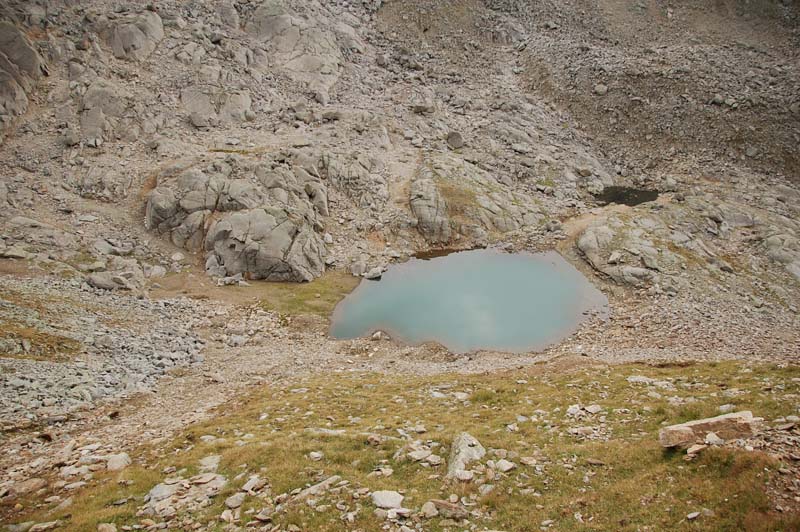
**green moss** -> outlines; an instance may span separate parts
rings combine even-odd
[[[288,315],[299,315],[308,314],[326,317],[331,314],[336,304],[358,285],[359,279],[349,274],[339,271],[329,271],[319,278],[307,283],[263,283],[262,287],[260,304],[265,309]]]

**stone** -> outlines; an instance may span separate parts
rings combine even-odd
[[[602,407],[600,405],[594,404],[595,405],[590,405],[584,408],[587,412],[593,415],[594,415],[602,411]]]
[[[61,526],[61,521],[52,521],[50,522],[38,523],[29,528],[27,532],[43,532],[56,529]]]
[[[495,467],[499,472],[505,473],[514,469],[517,467],[515,463],[504,459],[500,459],[495,465]]]
[[[708,446],[704,444],[694,444],[688,448],[686,454],[691,457],[699,453],[707,448]]]
[[[408,453],[409,458],[415,461],[421,461],[426,459],[431,456],[432,452],[430,450],[426,450],[418,450]]]
[[[438,514],[445,518],[450,519],[459,520],[467,518],[469,516],[469,512],[462,506],[456,503],[445,500],[433,499],[429,501],[435,508]]]
[[[606,95],[608,92],[608,86],[602,83],[599,83],[594,86],[593,90],[596,95],[601,96]]]
[[[705,437],[709,432],[713,432],[717,437],[728,440],[752,436],[758,433],[758,428],[761,418],[755,418],[749,410],[720,415],[715,417],[696,420],[663,428],[659,432],[659,442],[664,447],[686,447]]]
[[[446,478],[455,478],[460,471],[464,471],[469,463],[484,457],[486,453],[485,449],[476,438],[466,432],[462,432],[455,439],[452,444],[448,465],[448,470]]]
[[[227,508],[234,509],[239,508],[243,503],[247,494],[240,492],[229,497],[225,500],[225,504]]]
[[[265,71],[276,67],[295,80],[307,85],[311,93],[328,94],[329,90],[339,78],[341,67],[345,62],[342,51],[358,51],[362,54],[366,47],[352,26],[342,21],[334,25],[329,17],[319,16],[313,12],[305,11],[298,13],[291,9],[288,3],[269,1],[263,1],[244,25],[244,29],[255,41],[259,41],[270,49],[270,58],[254,58],[254,66]]]
[[[270,507],[266,507],[261,510],[254,516],[257,521],[264,522],[269,522],[272,520],[272,516],[275,512],[274,508]]]
[[[253,493],[257,492],[267,485],[267,480],[261,478],[257,475],[252,475],[248,480],[242,487],[242,491],[249,493]]]
[[[106,466],[109,471],[119,471],[124,469],[132,463],[130,458],[127,453],[118,453],[120,454],[110,455],[107,458]]]
[[[295,496],[295,500],[303,500],[309,497],[320,495],[342,480],[340,476],[336,475],[333,475],[322,481],[303,490]]]
[[[422,516],[429,519],[435,517],[439,515],[438,509],[437,509],[435,504],[431,501],[427,501],[427,502],[423,504],[420,510]]]
[[[192,125],[198,128],[207,128],[215,124],[218,120],[216,105],[212,102],[212,97],[207,90],[192,86],[186,88],[181,92],[180,99],[183,106],[189,114],[189,118]]]
[[[320,236],[309,225],[290,216],[287,211],[274,209],[255,209],[235,213],[212,225],[205,239],[205,249],[216,257],[228,276],[246,272],[251,279],[261,279],[271,281],[310,281],[321,275],[324,270],[325,245]]]
[[[433,179],[423,178],[413,180],[410,189],[410,208],[417,221],[417,228],[426,240],[432,243],[448,243],[453,235],[447,213],[447,205]]]
[[[172,484],[160,483],[153,487],[147,495],[145,500],[152,502],[156,502],[167,499],[177,493],[180,488],[180,484]]]
[[[384,271],[382,267],[378,266],[371,269],[363,275],[366,278],[372,280],[380,279]]]
[[[14,484],[13,489],[15,493],[21,494],[25,494],[34,493],[43,488],[47,486],[47,482],[45,479],[34,477],[18,483]]]
[[[29,96],[36,82],[42,75],[47,73],[45,64],[36,49],[25,34],[10,21],[4,20],[0,22],[0,127],[5,127],[12,118],[22,115],[28,110]]]
[[[117,528],[115,524],[109,523],[102,523],[97,525],[97,532],[117,532]]]
[[[221,459],[221,455],[210,455],[203,457],[200,461],[200,472],[211,473],[215,472],[219,466]]]
[[[383,491],[378,491],[372,492],[371,497],[372,503],[377,507],[383,509],[394,509],[401,508],[404,496],[395,491],[381,490]]]
[[[135,15],[122,21],[113,28],[110,42],[114,56],[120,59],[129,59],[141,61],[150,56],[164,36],[163,24],[159,15],[152,11],[145,11],[140,14]]]
[[[269,164],[247,165],[238,158],[227,163],[227,169],[215,164],[205,168],[190,168],[164,179],[148,194],[144,220],[147,228],[167,237],[177,246],[193,251],[204,251],[207,274],[224,278],[240,274],[246,279],[298,282],[313,280],[324,272],[327,250],[321,233],[322,225],[318,217],[327,213],[327,190],[320,180],[297,166],[292,172],[284,168],[276,170]]]
[[[96,272],[88,275],[86,278],[87,283],[92,287],[104,290],[113,290],[126,287],[124,283],[119,282],[119,277],[115,274],[111,272]]]
[[[473,480],[475,475],[473,471],[469,470],[457,470],[454,476],[457,480],[464,482],[469,482]]]
[[[460,132],[451,131],[448,135],[446,140],[449,147],[455,150],[464,147],[465,143],[463,137]]]
[[[712,431],[705,435],[704,441],[706,445],[722,445],[726,442]]]
[[[31,81],[39,78],[46,73],[44,62],[26,35],[9,20],[0,21],[0,49],[6,60],[16,67],[17,72],[10,72],[10,74],[18,73],[25,76]],[[17,76],[18,83],[27,90],[31,88],[30,83]],[[1,65],[0,68],[11,70],[8,65]]]

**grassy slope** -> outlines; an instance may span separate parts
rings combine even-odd
[[[366,444],[365,432],[395,437],[421,423],[428,431],[414,436],[447,446],[460,431],[470,431],[488,448],[503,448],[537,460],[537,465],[520,467],[491,481],[496,489],[469,509],[481,512],[470,520],[481,528],[519,531],[537,529],[542,521],[552,519],[554,530],[798,530],[800,519],[771,512],[764,486],[778,464],[759,452],[712,449],[693,462],[683,461],[683,454],[664,452],[657,443],[657,431],[662,424],[718,414],[717,407],[728,402],[768,419],[797,412],[800,389],[800,369],[722,363],[663,368],[636,365],[609,367],[600,366],[564,371],[531,368],[510,373],[472,376],[448,375],[425,378],[354,374],[328,375],[286,387],[268,387],[223,409],[216,419],[190,428],[165,447],[143,447],[135,456],[135,465],[119,474],[106,476],[94,487],[75,495],[72,507],[57,514],[35,516],[40,520],[65,519],[69,530],[93,530],[97,522],[136,523],[135,513],[143,495],[166,475],[159,473],[164,467],[186,468],[184,478],[196,471],[199,459],[210,454],[222,454],[221,472],[234,479],[201,519],[213,523],[223,508],[223,501],[255,472],[269,479],[273,496],[299,488],[332,474],[340,475],[355,487],[402,490],[406,496],[404,506],[417,510],[427,499],[477,495],[476,484],[447,484],[442,479],[446,465],[428,468],[392,456],[405,442],[388,438],[379,447]],[[345,503],[349,511],[362,506],[355,523],[344,525],[335,507],[319,512],[302,503],[275,518],[277,524],[296,524],[303,530],[381,530],[368,498],[354,499],[348,492],[320,497],[319,504]],[[569,404],[600,404],[605,412],[578,422],[564,416]],[[674,391],[627,383],[626,377],[633,374],[672,380]],[[568,434],[567,428],[583,425],[599,426],[609,441],[587,440]],[[516,432],[506,429],[519,415],[532,416],[538,408],[548,412],[534,421],[520,422]],[[345,429],[344,436],[319,436],[306,428]],[[425,531],[446,530],[447,521],[437,518],[426,522]],[[395,469],[390,477],[367,476],[382,463]],[[685,515],[706,508],[715,513],[688,523]],[[249,496],[242,510],[259,510],[264,502]],[[674,406],[667,397],[696,398],[695,402]],[[306,457],[311,450],[324,452],[324,459],[315,463]],[[204,444],[200,435],[216,435],[223,440]],[[114,507],[110,503],[129,496],[132,502]],[[470,395],[466,402],[455,399],[454,391]],[[445,398],[431,397],[432,389],[446,394]],[[590,457],[607,465],[589,465]],[[437,452],[447,458],[446,448]]]

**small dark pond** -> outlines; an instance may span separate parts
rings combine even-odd
[[[600,193],[593,196],[602,205],[607,205],[612,203],[633,206],[648,202],[654,201],[659,197],[659,192],[655,190],[642,189],[620,186],[611,186],[606,188]]]

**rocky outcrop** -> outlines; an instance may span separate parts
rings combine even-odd
[[[205,128],[219,124],[227,125],[238,124],[250,120],[255,117],[251,108],[252,100],[249,91],[244,90],[235,92],[215,90],[191,86],[181,91],[181,102],[188,115],[190,123],[197,128]]]
[[[250,278],[277,281],[310,281],[324,272],[325,245],[319,231],[322,227],[320,217],[328,213],[326,186],[301,168],[266,162],[254,162],[232,156],[202,168],[194,167],[178,172],[176,176],[162,179],[148,197],[146,208],[146,227],[170,238],[174,244],[189,250],[205,252],[207,270],[210,274],[222,277],[242,274]]]
[[[331,184],[348,197],[359,207],[366,208],[378,208],[384,206],[389,198],[389,190],[386,178],[382,174],[385,165],[381,158],[362,152],[349,155],[328,151],[306,157],[306,161],[319,170]]]
[[[764,239],[762,244],[767,256],[774,262],[783,265],[788,272],[800,282],[800,239],[790,234],[784,233],[778,233],[770,235]]]
[[[410,190],[410,206],[412,214],[417,220],[417,229],[428,242],[435,243],[446,243],[451,240],[452,234],[449,218],[447,214],[447,204],[439,192],[435,182],[431,179],[425,177],[413,180]]]
[[[577,242],[577,246],[591,266],[598,271],[607,275],[618,282],[634,286],[642,286],[653,280],[654,272],[646,268],[634,265],[616,264],[621,256],[619,242],[615,242],[616,232],[606,225],[589,228],[581,234]]]
[[[345,17],[334,21],[326,9],[316,2],[308,2],[301,16],[290,9],[288,5],[280,0],[267,0],[258,7],[245,25],[245,32],[268,47],[270,62],[294,79],[306,84],[320,102],[326,103],[330,89],[337,80],[345,58],[342,51],[353,52],[363,52],[365,47],[353,28],[359,24],[356,20],[350,21]]]
[[[208,269],[223,268],[227,276],[243,273],[254,279],[264,279],[274,281],[311,281],[325,270],[323,259],[325,253],[324,242],[309,224],[300,219],[293,219],[288,212],[280,208],[267,208],[238,212],[216,223],[211,227],[205,240],[205,248],[209,253]]]
[[[26,112],[29,102],[29,95],[36,82],[46,71],[43,60],[30,41],[20,29],[10,22],[6,21],[0,21],[0,128],[4,128],[13,118]]]
[[[46,251],[53,256],[66,258],[74,254],[77,247],[77,242],[74,234],[66,231],[61,228],[42,221],[22,216],[14,216],[0,224],[8,244],[15,243],[12,249],[19,251],[24,251],[31,254]]]
[[[613,217],[600,224],[589,227],[579,235],[576,245],[588,263],[596,270],[608,276],[618,283],[639,287],[645,286],[660,279],[665,275],[670,275],[680,270],[684,262],[682,258],[657,242],[656,235],[669,234],[669,229],[663,222],[655,218],[641,218],[632,223],[620,218]]]
[[[409,207],[418,231],[431,244],[446,244],[460,235],[479,241],[485,240],[489,233],[505,233],[536,224],[542,219],[530,197],[514,192],[493,180],[487,173],[476,166],[461,159],[444,155],[440,155],[424,162],[411,181],[409,191]]]
[[[90,146],[97,147],[113,135],[116,128],[126,113],[129,106],[130,96],[126,91],[114,83],[98,78],[88,86],[80,101],[80,122],[82,139]]]
[[[114,56],[120,59],[127,59],[137,61],[141,61],[150,56],[164,36],[162,20],[156,12],[146,11],[127,18],[115,25],[111,31],[109,42],[112,48]]]

